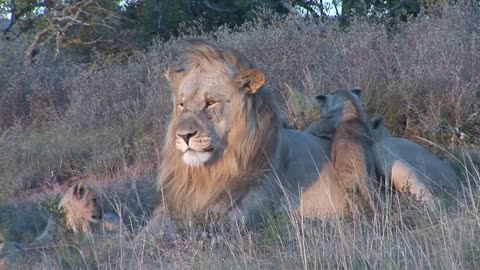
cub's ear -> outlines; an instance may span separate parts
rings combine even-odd
[[[318,95],[314,97],[316,98],[315,99],[319,102],[325,102],[327,98],[327,95]]]
[[[84,184],[80,183],[76,185],[75,184],[73,191],[73,193],[75,197],[80,199],[84,197],[87,192],[87,189]]]
[[[324,107],[328,100],[328,95],[319,95],[315,96],[315,99],[318,104],[322,107]]]
[[[355,88],[350,91],[359,98],[361,98],[361,96],[362,90],[359,88]]]
[[[371,119],[372,126],[374,130],[379,128],[379,127],[383,125],[384,120],[382,116],[375,116],[375,117]]]
[[[236,86],[241,89],[246,89],[248,94],[252,95],[256,94],[259,89],[263,86],[265,82],[265,78],[264,74],[260,70],[252,69],[243,72],[236,76],[233,80]]]

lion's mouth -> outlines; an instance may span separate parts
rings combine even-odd
[[[200,149],[196,149],[193,147],[189,147],[183,152],[185,153],[189,152],[200,153],[210,152],[214,152],[214,147],[212,146],[207,146],[209,147],[205,147]]]
[[[209,147],[204,148],[201,150],[196,152],[213,152],[214,150],[213,146],[209,146]]]
[[[194,167],[198,167],[203,165],[208,161],[210,160],[213,155],[213,148],[206,148],[208,149],[204,149],[201,151],[197,151],[192,149],[188,149],[184,152],[183,156],[183,160],[186,165]]]

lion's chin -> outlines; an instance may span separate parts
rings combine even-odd
[[[203,166],[206,162],[210,160],[212,156],[212,152],[210,151],[199,152],[192,150],[187,150],[183,155],[183,160],[186,165],[194,167],[198,167]]]

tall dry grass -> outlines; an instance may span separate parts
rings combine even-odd
[[[280,101],[286,117],[292,127],[303,128],[317,117],[315,107],[308,101],[313,95],[356,86],[364,89],[365,105],[371,113],[383,115],[394,134],[414,140],[447,158],[455,158],[456,169],[463,177],[465,198],[455,207],[440,205],[432,210],[425,210],[410,202],[389,212],[386,223],[360,219],[345,219],[328,222],[303,221],[288,213],[274,214],[262,232],[249,232],[220,223],[186,227],[172,243],[155,240],[139,243],[132,240],[134,234],[148,219],[155,203],[155,171],[166,123],[171,109],[170,93],[163,75],[175,41],[155,44],[148,52],[138,52],[125,63],[98,61],[91,63],[73,62],[51,51],[41,51],[33,67],[23,66],[22,50],[27,44],[20,41],[0,41],[0,201],[4,210],[0,215],[1,231],[9,241],[32,239],[48,213],[39,206],[58,195],[66,184],[81,179],[89,181],[102,190],[103,205],[121,215],[128,228],[125,233],[96,235],[79,238],[65,236],[53,247],[25,251],[27,256],[12,255],[11,260],[42,269],[76,268],[203,269],[339,269],[478,269],[480,261],[479,220],[478,201],[480,173],[458,149],[477,147],[480,142],[480,14],[478,7],[457,5],[444,7],[400,26],[393,36],[383,26],[356,20],[348,31],[340,30],[334,22],[309,22],[300,18],[274,19],[273,23],[254,22],[234,31],[223,29],[203,35],[241,51],[266,73],[268,83]],[[43,219],[37,227],[29,223],[18,230],[22,221]],[[23,211],[17,211],[18,203],[30,197]],[[464,133],[464,139],[458,138],[454,128]]]

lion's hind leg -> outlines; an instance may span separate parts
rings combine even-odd
[[[433,203],[433,199],[432,195],[423,180],[418,175],[413,167],[407,163],[401,160],[397,160],[393,162],[391,170],[391,179],[396,190],[400,192],[408,192],[413,195],[415,195],[417,199],[420,199],[428,205],[431,206]]]

